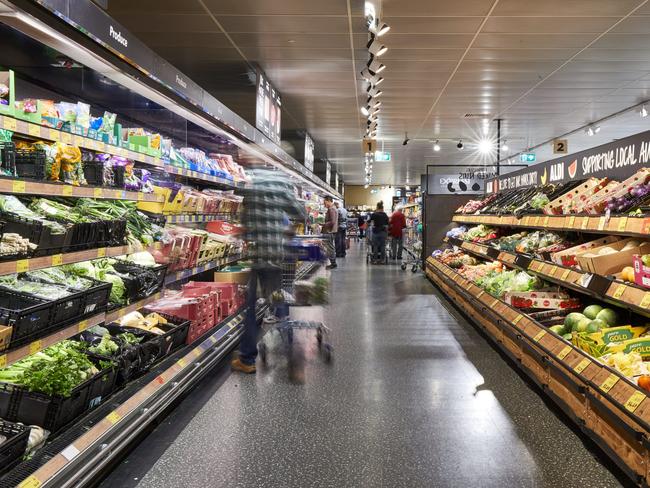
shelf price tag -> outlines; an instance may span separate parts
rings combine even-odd
[[[650,307],[650,292],[646,292],[643,297],[639,304],[640,307],[642,308],[646,308]]]
[[[7,359],[6,354],[2,354],[4,355],[0,355],[0,368],[4,368],[5,367],[7,363]]]
[[[42,485],[40,480],[33,475],[31,475],[20,483],[17,488],[38,488]]]
[[[63,263],[63,258],[62,254],[56,254],[51,257],[51,265],[54,266],[61,266]]]
[[[143,201],[145,196],[144,193],[140,192],[137,192],[137,201]]]
[[[73,192],[73,185],[67,185],[67,184],[62,187],[62,196],[72,196]]]
[[[549,216],[545,216],[543,223],[543,224],[546,228],[548,226],[550,217]]]
[[[496,299],[492,302],[491,307],[492,308],[493,308],[499,303],[499,299],[494,298]]]
[[[94,188],[93,191],[93,197],[96,199],[102,198],[103,194],[103,190],[100,188]]]
[[[477,294],[477,299],[479,299],[485,292],[486,291],[482,290]]]
[[[619,219],[618,228],[618,232],[623,232],[626,230],[628,219],[628,217],[622,217]]]
[[[13,181],[12,184],[12,192],[15,193],[25,193],[26,189],[26,182],[24,181]]]
[[[566,281],[571,271],[570,269],[565,269],[561,276],[561,280]]]
[[[591,362],[588,358],[585,358],[579,362],[574,368],[574,371],[579,374],[583,372]]]
[[[78,331],[81,332],[82,332],[88,328],[88,320],[84,320],[78,323]]]
[[[619,285],[617,289],[615,291],[613,295],[613,298],[618,299],[620,299],[623,295],[625,291],[626,287],[626,285]]]
[[[539,224],[540,218],[541,218],[540,216],[536,216],[535,218],[534,216],[534,221],[533,225],[536,226],[540,225]]]
[[[557,355],[558,359],[562,360],[572,351],[572,347],[570,346],[565,346]]]
[[[4,129],[14,132],[17,130],[17,122],[14,118],[7,117],[5,115],[3,123]]]
[[[25,272],[29,270],[29,260],[27,259],[24,259],[16,261],[16,272],[19,273]]]
[[[102,258],[106,256],[106,248],[98,248],[97,251],[97,258]]]
[[[575,222],[575,215],[571,215],[568,219],[568,227],[573,227]]]
[[[637,391],[627,400],[624,406],[627,410],[633,413],[638,407],[641,403],[646,397],[644,393]]]
[[[598,230],[604,230],[606,222],[606,218],[607,217],[604,216],[600,217],[598,225]]]
[[[186,365],[186,361],[182,358],[178,360],[177,363],[181,368],[184,368]]]
[[[115,410],[105,417],[112,425],[115,425],[121,418],[120,414],[118,414]]]
[[[550,266],[550,269],[548,273],[549,276],[554,277],[555,274],[558,269],[556,266]]]
[[[589,220],[591,218],[587,217],[583,217],[582,223],[581,224],[581,228],[582,230],[586,230],[588,228]]]
[[[522,320],[523,316],[522,314],[519,314],[512,322],[513,325],[516,325]]]
[[[620,377],[612,373],[608,377],[600,386],[599,388],[606,393],[610,391],[615,384],[620,380]]]
[[[546,334],[546,330],[541,330],[533,337],[533,341],[535,342],[539,342]]]
[[[60,132],[57,130],[53,129],[49,129],[49,135],[48,139],[55,141],[60,141]]]
[[[41,127],[38,125],[32,124],[28,124],[28,132],[30,136],[36,137],[40,137],[41,131]]]
[[[29,345],[29,351],[30,355],[36,353],[42,349],[42,340],[38,340],[31,342]]]
[[[61,135],[61,142],[65,144],[71,144],[72,142],[72,136],[70,133],[66,132],[62,132]]]

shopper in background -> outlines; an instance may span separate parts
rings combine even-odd
[[[337,209],[338,215],[337,214],[338,222],[338,229],[336,237],[336,257],[346,257],[346,243],[347,221],[348,212],[337,200],[334,205]]]
[[[321,232],[325,238],[326,251],[331,264],[325,268],[330,269],[337,268],[336,258],[335,237],[338,231],[338,212],[333,202],[333,198],[327,195],[324,199],[324,203],[326,208],[325,221],[322,227]]]
[[[391,237],[391,251],[390,255],[392,260],[401,260],[403,252],[403,229],[406,228],[406,219],[402,211],[401,206],[398,206],[391,216],[389,223],[389,233]]]
[[[373,259],[372,264],[379,264],[385,262],[386,252],[387,229],[389,224],[389,219],[387,215],[384,211],[383,202],[379,201],[377,204],[375,212],[372,213],[370,220],[373,226],[372,232],[373,252]]]
[[[358,220],[359,236],[361,239],[365,238],[365,233],[367,225],[367,215],[365,212],[361,212],[358,216]]]
[[[248,374],[256,372],[255,361],[258,353],[257,348],[259,330],[256,314],[257,291],[258,281],[264,298],[270,298],[271,294],[281,288],[281,265],[285,256],[285,240],[289,218],[300,220],[305,219],[305,208],[295,197],[295,190],[282,173],[265,169],[254,169],[251,174],[252,184],[249,189],[243,190],[244,198],[243,203],[242,224],[244,228],[244,238],[247,243],[247,259],[252,261],[249,279],[244,330],[241,341],[239,357],[231,363],[232,369]]]

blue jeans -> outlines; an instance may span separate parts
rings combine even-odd
[[[257,292],[258,280],[265,298],[269,298],[272,293],[281,288],[281,269],[278,267],[253,267],[250,272],[247,297],[246,302],[246,313],[243,333],[240,344],[240,351],[239,358],[241,362],[247,365],[254,365],[258,353],[257,346],[260,329],[257,319],[256,312]]]
[[[373,231],[372,237],[373,245],[373,256],[375,260],[382,261],[385,259],[386,247],[387,231]]]

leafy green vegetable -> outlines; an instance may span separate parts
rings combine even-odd
[[[90,347],[89,351],[96,354],[104,356],[112,356],[119,350],[119,346],[112,340],[110,335],[104,335],[98,345]]]
[[[83,352],[84,344],[66,339],[42,351],[27,357],[6,368],[0,370],[0,382],[9,383],[24,387],[30,390],[50,395],[70,396],[72,390],[98,372],[95,366]]]
[[[116,337],[120,339],[124,342],[129,345],[133,345],[138,344],[145,338],[143,337],[138,337],[132,333],[128,332],[123,332],[125,333],[118,334]]]
[[[0,195],[0,210],[4,212],[24,218],[28,220],[41,222],[46,227],[54,234],[65,234],[66,228],[58,222],[54,222],[31,210],[24,205],[19,199],[12,195]]]
[[[112,303],[121,304],[127,304],[127,298],[126,287],[123,282],[122,278],[115,274],[109,273],[105,273],[101,280],[107,282],[111,283],[111,290],[110,294],[109,299]]]

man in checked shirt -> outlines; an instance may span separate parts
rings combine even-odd
[[[248,255],[252,263],[248,286],[244,332],[241,339],[239,357],[230,364],[234,370],[249,374],[256,373],[255,361],[258,353],[257,346],[259,331],[256,315],[257,287],[259,282],[264,297],[269,298],[273,292],[281,289],[281,267],[285,254],[284,246],[287,233],[287,217],[305,220],[305,207],[295,198],[295,189],[286,176],[279,172],[267,169],[254,169],[252,176],[252,184],[250,188],[243,191],[244,196],[242,218]]]

